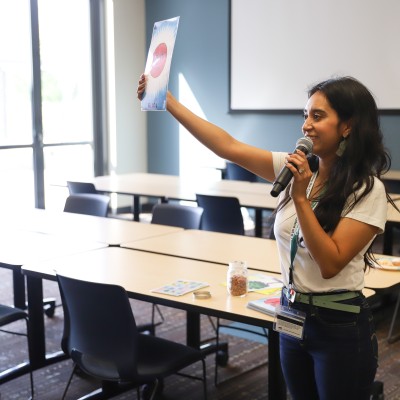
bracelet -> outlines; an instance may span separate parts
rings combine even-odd
[[[208,291],[197,291],[193,292],[194,299],[207,299],[211,298],[211,293]]]

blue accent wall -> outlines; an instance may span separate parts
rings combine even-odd
[[[154,22],[180,16],[179,25],[170,74],[169,88],[173,94],[178,95],[178,73],[183,74],[205,114],[208,120],[222,127],[238,139],[250,144],[271,150],[292,151],[296,141],[301,136],[302,112],[274,112],[268,111],[242,112],[230,112],[229,107],[229,0],[146,0],[146,25],[147,49],[149,46]],[[148,172],[179,175],[179,140],[178,123],[166,112],[149,112],[148,117]],[[392,154],[392,169],[400,170],[400,112],[381,116],[382,129],[385,137],[385,144]],[[307,102],[305,87],[304,104]]]

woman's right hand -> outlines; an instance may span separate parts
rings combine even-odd
[[[137,98],[140,100],[142,100],[145,90],[146,86],[146,78],[145,74],[142,74],[140,77],[138,84],[137,91]]]

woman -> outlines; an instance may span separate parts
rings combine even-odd
[[[280,351],[282,368],[289,391],[295,400],[332,399],[368,399],[377,367],[377,341],[368,304],[361,292],[364,286],[364,269],[372,264],[371,245],[376,235],[383,232],[386,220],[388,196],[380,177],[390,166],[390,159],[383,146],[376,104],[372,95],[360,82],[348,76],[324,81],[311,88],[304,112],[303,134],[313,141],[313,155],[310,162],[302,151],[298,150],[291,154],[272,152],[254,147],[238,141],[222,129],[198,117],[180,103],[168,92],[167,97],[167,110],[196,138],[219,156],[238,164],[272,183],[285,165],[294,175],[286,190],[280,194],[274,229],[280,256],[282,273],[285,286],[281,300],[282,310],[292,323],[300,314],[303,321],[297,333],[289,332],[280,334]],[[142,99],[147,79],[141,75],[137,91],[138,99]]]

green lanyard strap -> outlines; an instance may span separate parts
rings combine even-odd
[[[300,227],[298,222],[297,215],[296,217],[291,231],[290,250],[290,257],[289,280],[289,288],[293,288],[293,281],[294,261],[298,248],[298,240]],[[310,197],[311,191],[313,187],[318,174],[318,171],[312,174],[311,179],[307,188],[306,195],[308,199]],[[318,203],[318,200],[311,202],[311,206],[314,211]]]

